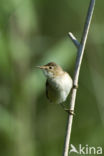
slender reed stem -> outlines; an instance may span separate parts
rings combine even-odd
[[[81,41],[80,44],[71,32],[69,35],[69,36],[78,49],[76,60],[75,69],[73,81],[73,86],[74,86],[72,90],[70,104],[70,110],[74,112],[75,104],[76,97],[78,84],[79,74],[81,66],[83,56],[86,42],[88,34],[91,21],[93,12],[94,11],[95,1],[96,0],[90,0],[90,4],[89,6],[87,15],[85,23],[83,32]],[[68,119],[66,134],[66,136],[64,146],[64,151],[63,156],[68,156],[70,142],[71,134],[72,126],[73,118],[73,114],[69,114]]]

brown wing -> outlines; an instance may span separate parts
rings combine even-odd
[[[46,95],[50,102],[54,102],[54,104],[56,100],[57,102],[58,95],[56,90],[52,87],[48,81],[47,79],[46,84]]]

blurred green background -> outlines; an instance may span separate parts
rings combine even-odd
[[[47,63],[53,61],[59,64],[73,76],[76,55],[77,51],[76,48],[68,37],[68,32],[70,31],[80,40],[88,7],[90,0],[72,0],[55,0],[51,1],[45,0],[1,0],[0,3],[0,156],[58,156],[62,155],[64,142],[64,138],[66,133],[67,115],[63,110],[60,105],[53,105],[48,102],[45,95],[45,78],[40,70],[35,68],[36,65],[42,65]],[[71,139],[71,143],[78,147],[79,144],[98,147],[99,146],[104,147],[104,1],[96,1],[96,4],[92,21],[86,47],[81,69],[79,82],[79,86],[76,103],[72,134]],[[77,154],[73,153],[72,155],[74,156]]]

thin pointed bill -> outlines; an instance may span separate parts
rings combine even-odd
[[[36,68],[42,69],[46,69],[48,67],[44,66],[36,66]]]

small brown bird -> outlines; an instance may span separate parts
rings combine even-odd
[[[71,78],[68,73],[63,70],[60,66],[53,62],[51,62],[47,64],[42,66],[36,66],[42,70],[47,79],[46,82],[46,95],[49,100],[53,103],[59,104],[64,102],[66,99],[72,87],[73,83],[72,79]]]

